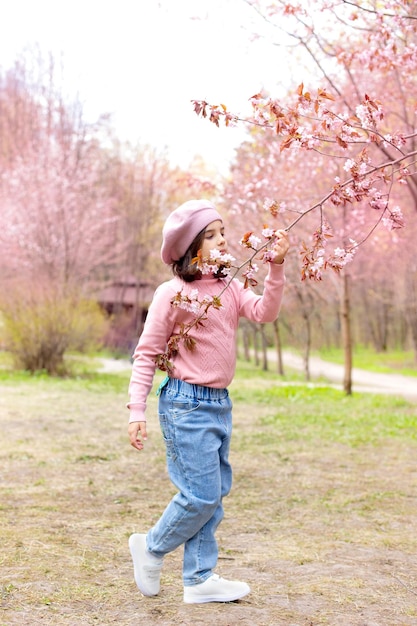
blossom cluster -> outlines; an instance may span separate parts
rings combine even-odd
[[[194,289],[187,293],[181,291],[177,292],[171,301],[171,305],[184,310],[192,314],[192,318],[190,322],[181,324],[178,333],[174,334],[169,338],[165,352],[156,356],[155,361],[156,365],[160,370],[172,375],[174,370],[173,358],[179,353],[181,343],[186,350],[193,351],[196,345],[196,339],[189,333],[193,328],[202,326],[207,319],[207,313],[210,308],[219,309],[222,307],[220,295],[213,296],[205,295],[200,301],[198,289]]]
[[[242,247],[255,251],[246,263],[247,267],[242,273],[245,289],[249,286],[256,286],[258,282],[255,277],[256,273],[259,271],[259,267],[253,260],[256,255],[259,255],[259,259],[264,263],[273,262],[277,255],[277,253],[274,249],[273,245],[276,240],[276,231],[265,224],[261,233],[264,240],[263,244],[261,238],[257,236],[251,231],[244,234],[239,243]],[[275,216],[275,205],[271,204],[271,213]]]
[[[400,207],[396,206],[388,210],[388,215],[382,218],[382,223],[390,230],[395,230],[403,227],[405,224],[404,218]]]
[[[203,309],[207,310],[211,306],[216,309],[218,309],[222,306],[220,298],[217,296],[206,295],[199,301],[199,292],[197,289],[193,289],[190,293],[184,295],[183,291],[177,292],[171,301],[172,305],[182,309],[193,314],[200,314]]]
[[[208,258],[203,258],[200,250],[193,262],[196,263],[199,270],[203,275],[217,274],[220,270],[222,277],[225,277],[229,275],[233,267],[233,263],[236,259],[230,254],[215,249],[211,250]]]
[[[321,225],[313,234],[313,241],[311,246],[307,246],[305,242],[302,243],[301,256],[302,254],[302,265],[301,276],[302,280],[309,279],[321,282],[323,271],[329,268],[338,273],[349,263],[353,260],[359,245],[354,239],[350,238],[345,247],[337,247],[331,252],[326,255],[327,246],[333,235],[330,226],[324,219]]]

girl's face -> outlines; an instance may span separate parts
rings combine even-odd
[[[225,231],[222,220],[216,220],[211,223],[207,226],[205,230],[203,242],[201,248],[201,254],[203,259],[207,259],[210,255],[210,251],[216,249],[223,253],[227,252],[227,243],[224,234]]]

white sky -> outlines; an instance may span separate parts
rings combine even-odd
[[[204,99],[212,103],[224,103],[235,112],[249,111],[248,98],[264,86],[273,89],[280,76],[274,76],[274,69],[282,73],[283,64],[279,60],[279,49],[260,40],[253,42],[251,24],[254,14],[242,0],[99,0],[0,0],[0,64],[6,68],[27,45],[38,44],[44,53],[62,54],[66,89],[72,96],[79,92],[87,118],[95,119],[100,113],[113,113],[113,123],[120,138],[166,148],[173,162],[187,168],[194,155],[201,155],[209,165],[224,170],[233,153],[233,149],[243,138],[243,130],[218,128],[193,114],[190,99]]]

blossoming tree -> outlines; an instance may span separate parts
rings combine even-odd
[[[301,279],[321,280],[324,269],[331,268],[339,274],[343,268],[344,290],[343,294],[347,361],[346,391],[351,391],[351,361],[348,306],[349,300],[346,265],[352,261],[358,249],[381,224],[393,232],[404,227],[404,209],[417,210],[416,146],[416,94],[417,58],[416,16],[413,12],[414,4],[401,0],[380,3],[317,1],[312,12],[303,3],[276,1],[267,4],[259,0],[246,0],[268,25],[295,41],[310,58],[309,87],[306,79],[294,89],[292,97],[281,99],[260,92],[251,96],[252,116],[243,118],[223,104],[217,105],[202,101],[194,101],[194,112],[217,125],[247,124],[253,138],[261,133],[268,134],[270,151],[263,151],[272,171],[274,151],[281,155],[280,166],[284,161],[300,174],[300,153],[313,154],[307,162],[314,162],[313,175],[309,177],[309,187],[314,176],[327,180],[324,188],[322,183],[314,200],[293,191],[284,201],[280,195],[264,197],[264,207],[286,219],[288,231],[307,221],[311,229],[311,217],[315,222],[312,237],[302,242]],[[243,204],[257,203],[255,210],[260,211],[260,183],[257,179],[257,192],[252,198],[241,195]],[[397,201],[404,198],[401,186],[408,190],[406,207]],[[335,228],[336,212],[340,213],[339,226]],[[283,183],[284,190],[290,192],[288,184]]]

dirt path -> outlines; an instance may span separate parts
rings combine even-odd
[[[352,378],[354,391],[378,393],[383,393],[403,396],[409,399],[417,399],[417,378],[409,377],[396,374],[389,374],[379,373],[353,368]],[[343,380],[344,370],[343,366],[325,361],[315,356],[310,358],[310,370],[312,378],[324,378],[341,387]],[[290,351],[284,351],[284,364],[297,370],[303,370],[304,366],[302,357]],[[275,357],[271,352],[270,358]]]

